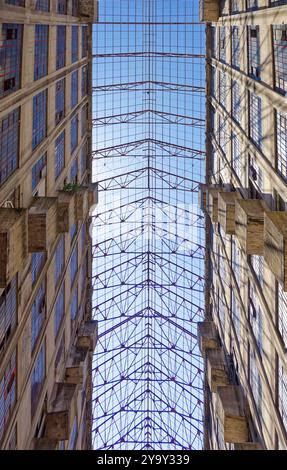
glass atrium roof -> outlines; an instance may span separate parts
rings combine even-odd
[[[93,445],[95,449],[179,449],[201,449],[203,440],[203,363],[197,344],[197,322],[203,319],[204,297],[204,221],[198,206],[198,186],[204,179],[205,108],[205,45],[204,26],[198,23],[198,2],[190,0],[99,0],[99,23],[93,27],[93,180],[99,183],[99,202],[93,218],[93,318],[99,321],[99,340],[93,358]]]

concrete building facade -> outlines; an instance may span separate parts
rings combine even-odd
[[[207,132],[206,184],[201,187],[201,205],[206,214],[206,321],[199,325],[199,341],[205,358],[206,374],[205,407],[205,447],[212,449],[287,449],[287,366],[286,355],[287,333],[287,254],[286,250],[287,222],[287,100],[287,1],[249,0],[226,1],[207,0],[201,2],[201,20],[207,22]]]
[[[97,203],[97,186],[91,183],[91,93],[92,23],[97,21],[97,1],[85,0],[0,0],[1,25],[0,78],[0,449],[87,449],[91,447],[91,381],[92,355],[97,335],[97,324],[91,318],[91,239],[89,233],[91,208]]]

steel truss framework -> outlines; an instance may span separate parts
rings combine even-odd
[[[93,216],[93,317],[99,321],[99,340],[93,359],[93,443],[95,449],[198,449],[202,447],[203,365],[197,344],[197,322],[203,317],[204,265],[203,219],[198,209],[197,198],[199,182],[203,181],[204,153],[204,31],[198,20],[198,1],[188,0],[100,0],[100,23],[94,26],[93,39],[93,177],[99,184],[100,202]]]

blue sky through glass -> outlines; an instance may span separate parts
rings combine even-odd
[[[99,321],[99,341],[93,360],[93,443],[95,449],[197,449],[202,447],[203,366],[196,340],[197,323],[203,316],[204,262],[204,242],[203,219],[197,205],[198,185],[204,178],[205,104],[204,88],[205,60],[204,26],[198,24],[198,2],[186,0],[102,0],[100,4],[99,24],[94,25],[93,38],[93,179],[99,182],[100,201],[93,218],[93,317]]]

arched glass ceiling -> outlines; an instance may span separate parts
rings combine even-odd
[[[99,204],[93,219],[93,317],[99,321],[99,340],[93,359],[93,444],[95,449],[198,449],[202,447],[203,379],[203,364],[197,345],[197,323],[203,316],[204,264],[204,242],[203,219],[197,206],[198,186],[204,177],[205,103],[205,50],[204,27],[198,23],[198,2],[193,0],[99,0],[99,23],[93,26],[93,180],[99,182]]]

